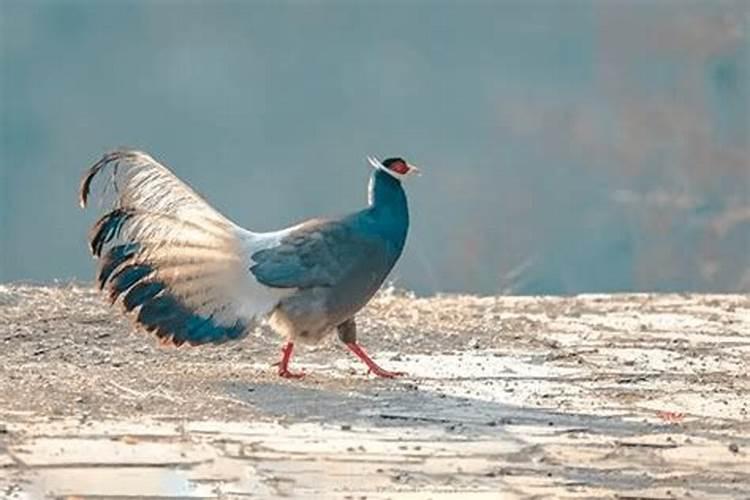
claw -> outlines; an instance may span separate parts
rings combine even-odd
[[[388,371],[379,367],[375,370],[371,368],[368,371],[368,373],[371,373],[379,377],[392,379],[395,378],[405,376],[408,374],[404,372],[400,372]]]
[[[361,360],[368,366],[368,373],[371,373],[379,377],[386,378],[394,378],[407,375],[406,373],[389,371],[382,368],[366,353],[362,347],[355,343],[347,343],[346,346]]]
[[[293,350],[294,345],[292,342],[288,342],[282,349],[282,356],[280,361],[275,365],[278,365],[278,375],[283,378],[294,379],[300,379],[305,376],[305,372],[293,372],[288,369],[289,362],[291,358]]]
[[[279,368],[278,373],[279,376],[283,378],[292,379],[300,379],[304,378],[306,374],[303,372],[292,372],[287,369],[283,369]]]

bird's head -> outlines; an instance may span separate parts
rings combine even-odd
[[[411,175],[420,173],[418,168],[408,163],[403,159],[398,157],[389,158],[381,162],[377,158],[368,156],[367,160],[372,167],[377,169],[382,170],[398,180],[402,180]]]

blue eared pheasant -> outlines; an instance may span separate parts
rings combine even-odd
[[[408,230],[409,218],[406,196],[401,181],[418,170],[402,159],[368,160],[374,168],[369,185],[368,207],[340,218],[310,220],[279,231],[260,233],[243,229],[223,216],[165,167],[143,152],[125,150],[109,153],[88,170],[81,183],[80,202],[85,208],[94,178],[103,178],[103,198],[109,198],[109,211],[97,221],[90,232],[90,250],[99,261],[98,282],[113,303],[119,303],[134,322],[169,345],[220,343],[242,338],[266,317],[272,329],[286,339],[278,369],[279,376],[295,378],[303,375],[289,370],[289,363],[295,342],[316,343],[334,330],[349,349],[361,359],[376,376],[391,377],[401,374],[381,369],[357,343],[355,315],[371,299],[401,255]]]

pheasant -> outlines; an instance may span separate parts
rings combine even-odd
[[[290,371],[289,366],[295,343],[317,343],[336,329],[339,339],[377,376],[391,378],[404,374],[381,369],[357,341],[356,315],[378,290],[403,251],[409,224],[408,205],[402,181],[419,170],[400,158],[390,158],[382,162],[368,156],[368,162],[374,168],[369,183],[368,207],[337,219],[312,219],[275,232],[254,232],[244,229],[223,216],[169,170],[146,153],[132,150],[120,150],[105,155],[84,174],[80,190],[80,206],[86,207],[94,178],[104,178],[102,197],[109,209],[92,227],[89,238],[91,254],[99,261],[97,277],[99,288],[107,291],[110,302],[120,304],[129,318],[141,328],[156,335],[162,343],[176,346],[224,343],[245,337],[260,321],[267,320],[272,329],[286,339],[278,366],[278,376],[289,378],[301,378],[305,373]]]

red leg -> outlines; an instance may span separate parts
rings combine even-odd
[[[366,364],[370,372],[377,376],[385,378],[393,378],[406,375],[404,372],[393,372],[385,370],[376,364],[364,350],[361,346],[353,342],[351,343],[346,343],[346,346],[361,360]]]
[[[282,355],[281,359],[278,364],[278,375],[284,378],[290,378],[297,379],[301,378],[305,376],[305,374],[301,372],[293,372],[289,371],[288,367],[293,351],[294,346],[293,342],[288,342],[282,349]]]

